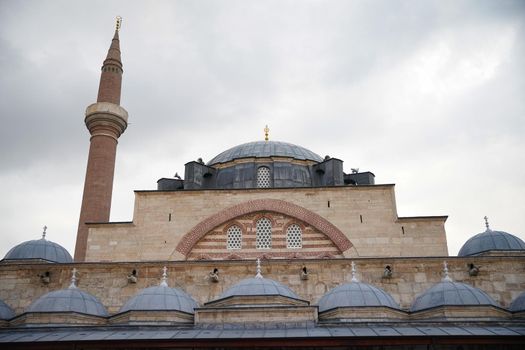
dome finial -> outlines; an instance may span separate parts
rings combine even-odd
[[[76,284],[77,280],[77,276],[76,275],[77,273],[77,269],[75,268],[73,268],[72,272],[71,283],[69,287],[69,289],[72,289],[77,288]]]
[[[256,263],[257,261],[256,274],[255,278],[263,278],[262,273],[261,275],[261,271],[260,258],[257,258]]]
[[[351,263],[352,271],[351,269],[352,277],[351,281],[354,282],[359,282],[359,281],[356,276],[356,265],[353,260]]]
[[[488,231],[490,231],[489,223],[488,221],[488,217],[486,216],[484,216],[485,224],[487,232]]]
[[[269,132],[270,130],[267,124],[264,129],[265,135],[265,141],[268,141],[269,139]]]
[[[42,235],[42,239],[45,239],[47,227],[48,226],[44,225]]]
[[[449,272],[447,263],[448,262],[444,261],[443,266],[444,266],[443,270],[444,274],[442,281],[452,282],[452,280],[449,275],[448,272]]]
[[[167,268],[165,265],[162,270],[163,272],[161,280],[160,286],[167,287],[168,287],[167,280]]]
[[[122,18],[121,16],[117,16],[116,19],[116,31],[119,31],[121,27],[122,23]]]

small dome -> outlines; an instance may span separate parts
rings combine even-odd
[[[510,305],[509,310],[513,312],[525,311],[525,291],[518,296],[518,297],[514,299]]]
[[[318,162],[322,162],[323,160],[320,156],[309,150],[300,146],[284,142],[272,141],[257,141],[239,145],[229,149],[221,153],[208,162],[208,165],[213,165],[219,163],[223,163],[231,161],[235,159],[257,157],[255,158],[276,156],[285,157],[289,157],[301,160],[310,160]]]
[[[13,318],[15,315],[13,311],[4,301],[0,300],[0,320],[7,320]]]
[[[71,288],[51,292],[44,295],[35,301],[28,307],[27,312],[74,312],[91,315],[104,317],[108,316],[106,309],[98,299],[90,294],[75,287],[69,287]]]
[[[329,291],[319,300],[319,312],[330,310],[339,307],[355,307],[372,306],[370,307],[382,306],[399,309],[399,305],[395,301],[390,294],[381,289],[366,283],[360,282],[352,282],[337,287]]]
[[[470,285],[458,282],[454,282],[449,280],[444,280],[441,282],[436,284],[416,298],[411,308],[412,312],[443,306],[473,306],[480,305],[500,307],[488,294],[481,290]]]
[[[218,299],[222,299],[234,296],[259,296],[263,295],[268,296],[282,296],[295,299],[299,299],[299,297],[288,287],[274,280],[260,277],[255,277],[253,278],[248,278],[241,281],[223,293]]]
[[[71,263],[73,260],[68,251],[60,245],[51,241],[47,240],[44,237],[37,240],[32,240],[24,242],[12,248],[5,256],[4,260],[15,260],[36,259],[40,259],[52,262],[61,263]]]
[[[488,229],[484,232],[476,235],[467,240],[460,250],[457,256],[468,256],[477,254],[488,251],[501,250],[508,251],[525,250],[525,242],[513,235],[502,231],[495,231]]]
[[[190,314],[194,314],[194,308],[198,307],[197,302],[189,295],[183,291],[177,288],[171,288],[166,285],[162,285],[158,286],[155,286],[144,289],[127,301],[120,310],[120,312],[124,312],[132,310],[135,311],[170,310],[175,310],[185,312]]]

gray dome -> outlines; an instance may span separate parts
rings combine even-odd
[[[502,231],[494,231],[489,229],[484,232],[476,235],[467,240],[460,250],[457,256],[464,256],[475,255],[483,252],[497,250],[503,250],[507,251],[512,250],[525,250],[525,242],[513,235]]]
[[[509,310],[513,312],[525,311],[525,292],[523,292],[515,299],[514,299],[510,305]]]
[[[449,281],[443,281],[438,283],[416,298],[411,308],[412,312],[443,306],[464,306],[489,305],[497,307],[501,307],[486,293],[479,289],[464,283]]]
[[[326,293],[319,301],[319,312],[330,310],[339,307],[357,307],[370,306],[374,307],[378,306],[382,306],[399,309],[399,305],[395,301],[388,293],[381,289],[366,283],[360,282],[352,282],[337,287]]]
[[[278,295],[299,300],[299,297],[288,287],[274,280],[263,278],[255,277],[245,279],[233,286],[222,294],[219,299],[227,298],[233,296],[259,296],[263,295],[268,296],[273,296]]]
[[[97,316],[107,317],[108,314],[105,308],[99,300],[90,294],[75,287],[69,287],[71,288],[51,292],[44,295],[35,301],[28,307],[27,312],[74,312]]]
[[[310,160],[318,162],[322,162],[323,160],[320,156],[309,150],[300,146],[284,142],[272,141],[257,141],[239,145],[229,149],[221,153],[208,162],[208,165],[213,165],[219,163],[223,163],[231,161],[235,159],[254,157],[258,158],[276,156],[289,157],[301,160]]]
[[[120,310],[120,312],[124,312],[132,310],[137,311],[166,310],[175,310],[185,312],[190,314],[194,314],[194,308],[198,307],[197,303],[193,298],[183,291],[179,289],[161,285],[144,289],[125,303]]]
[[[60,245],[51,241],[50,241],[44,238],[37,240],[33,240],[24,242],[12,248],[6,255],[4,259],[7,260],[40,259],[58,263],[69,263],[73,261],[72,257],[67,250]]]
[[[13,318],[15,315],[13,311],[4,301],[0,300],[0,320],[7,320]]]

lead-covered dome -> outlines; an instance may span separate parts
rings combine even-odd
[[[513,312],[518,312],[525,311],[525,292],[522,293],[512,301],[509,307],[509,310]]]
[[[395,309],[399,309],[399,305],[395,301],[390,294],[379,288],[369,284],[361,282],[352,282],[337,287],[326,293],[319,301],[319,312],[321,312],[341,307],[376,307],[381,306]]]
[[[11,249],[5,256],[4,260],[15,260],[38,259],[59,263],[71,263],[73,260],[68,251],[60,245],[51,241],[45,239],[45,235],[40,239],[27,241],[19,244]]]
[[[479,289],[464,283],[451,281],[450,279],[444,279],[444,280],[436,284],[419,296],[415,300],[411,307],[411,311],[414,312],[442,306],[488,306],[501,307],[486,293]]]
[[[66,289],[51,292],[44,295],[35,301],[28,307],[27,312],[75,312],[89,315],[105,317],[108,316],[107,310],[103,305],[96,297],[73,286]]]
[[[155,286],[144,289],[127,301],[120,310],[120,312],[133,311],[170,311],[174,310],[192,314],[194,313],[194,308],[198,307],[197,303],[193,298],[183,291],[177,288],[171,288],[166,285]]]
[[[457,256],[467,256],[474,255],[489,251],[521,251],[525,250],[525,242],[513,235],[502,231],[495,231],[488,229],[484,232],[476,235],[467,240],[460,250]]]
[[[236,159],[256,157],[255,158],[278,156],[279,157],[288,157],[300,160],[309,160],[317,162],[322,162],[323,160],[319,155],[303,147],[289,143],[276,141],[256,141],[239,145],[222,152],[207,163],[209,165],[228,162]]]
[[[236,296],[282,296],[295,299],[299,299],[299,297],[288,287],[274,280],[261,277],[255,277],[242,280],[223,293],[219,298],[220,299]]]
[[[14,317],[15,315],[13,311],[4,301],[0,299],[0,320],[8,320]]]

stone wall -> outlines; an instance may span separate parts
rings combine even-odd
[[[257,212],[270,211],[288,215],[314,226],[334,242],[345,257],[408,256],[416,249],[420,256],[434,256],[447,255],[446,237],[444,227],[445,217],[398,218],[396,209],[393,185],[373,185],[312,188],[178,191],[171,192],[153,191],[136,192],[135,209],[132,223],[100,224],[90,224],[86,261],[125,261],[186,260],[194,244],[204,234],[232,219],[232,208],[248,207],[252,203],[268,203],[267,207],[259,206]],[[216,227],[206,227],[212,220]],[[190,242],[188,246],[180,247],[186,241]],[[405,249],[410,244],[414,249]]]
[[[79,270],[78,287],[99,298],[111,314],[116,313],[123,304],[140,290],[159,283],[162,267],[166,264],[168,268],[168,282],[170,286],[180,288],[192,295],[201,305],[216,298],[223,292],[242,279],[255,276],[255,261],[201,261],[114,263],[36,264],[0,264],[0,298],[13,308],[17,314],[22,313],[30,303],[45,293],[68,287],[73,266]],[[450,275],[453,280],[470,284],[483,290],[505,307],[525,289],[525,256],[493,256],[462,258],[455,257],[415,258],[377,258],[355,259],[358,280],[372,284],[385,290],[404,308],[409,308],[416,296],[442,279],[443,260],[447,259]],[[262,262],[262,273],[264,277],[274,279],[290,287],[301,298],[316,304],[322,295],[331,289],[351,280],[351,259],[295,260],[266,260]],[[481,267],[478,276],[468,276],[468,266],[469,262]],[[135,284],[128,283],[127,277],[134,268],[137,272],[139,281]],[[209,278],[209,273],[215,268],[219,269],[219,283],[214,283]],[[383,278],[383,272],[386,265],[391,265],[393,272],[392,278]],[[300,273],[302,266],[307,266],[309,273],[308,281],[300,279]],[[38,276],[50,271],[51,276],[49,284],[43,284]]]

